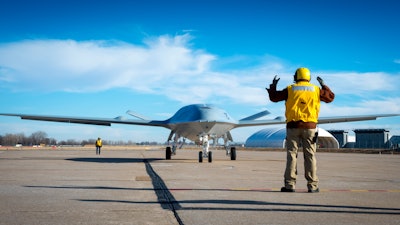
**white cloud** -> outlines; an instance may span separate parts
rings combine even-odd
[[[333,116],[344,115],[342,116],[351,115],[356,115],[377,114],[400,113],[400,105],[397,103],[400,102],[400,97],[394,97],[392,98],[387,98],[377,99],[367,100],[369,99],[360,100],[354,99],[354,101],[350,103],[335,102],[335,99],[332,103],[326,104],[321,104],[321,115],[326,116]]]
[[[329,86],[337,93],[342,94],[352,94],[359,95],[364,94],[368,92],[381,91],[397,91],[398,88],[396,84],[400,77],[400,74],[391,74],[383,72],[370,72],[366,73],[350,72],[338,72],[334,73],[330,72],[326,73],[322,72],[321,75]]]
[[[189,42],[191,38],[189,34],[172,37],[163,36],[146,40],[142,46],[122,42],[100,41],[50,40],[28,40],[0,45],[0,86],[10,87],[14,91],[28,90],[49,92],[54,91],[84,92],[93,91],[100,91],[119,87],[128,88],[138,92],[160,94],[181,102],[204,102],[214,97],[228,99],[237,102],[244,102],[256,104],[261,104],[265,103],[264,89],[259,87],[259,79],[264,80],[265,71],[277,70],[282,68],[274,62],[262,65],[253,71],[239,71],[219,72],[210,70],[211,64],[217,57],[204,51],[191,48]]]
[[[400,59],[396,59],[395,58],[394,63],[399,64],[400,64]]]
[[[201,74],[206,70],[209,63],[216,57],[198,50],[194,51],[186,46],[190,36],[184,35],[173,37],[163,36],[153,40],[148,40],[145,46],[138,46],[122,42],[90,41],[79,42],[71,40],[28,40],[20,42],[0,45],[0,82],[13,82],[16,89],[39,89],[49,91],[59,90],[70,91],[96,91],[119,87],[126,87],[138,90],[150,90],[155,89],[171,80],[179,79],[179,77],[189,77]]]

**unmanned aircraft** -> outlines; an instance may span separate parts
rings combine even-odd
[[[168,160],[175,154],[178,147],[179,140],[182,138],[191,140],[202,145],[204,149],[199,152],[199,162],[203,162],[203,158],[208,158],[208,162],[212,162],[212,153],[209,149],[209,140],[212,139],[215,145],[220,138],[223,138],[227,156],[232,160],[236,160],[236,151],[235,147],[229,148],[228,142],[233,140],[230,130],[242,127],[285,124],[285,120],[282,116],[274,119],[260,120],[258,119],[269,114],[269,111],[263,111],[239,120],[234,119],[224,110],[213,105],[205,104],[194,104],[185,106],[178,110],[171,118],[164,120],[150,120],[132,111],[126,113],[138,119],[131,119],[121,116],[114,118],[67,117],[65,116],[56,116],[36,115],[22,114],[0,113],[3,116],[16,116],[22,119],[33,120],[72,123],[111,126],[111,124],[119,124],[138,125],[163,127],[171,130],[168,139],[168,143],[173,142],[171,146],[166,147],[166,159]],[[318,123],[320,124],[369,120],[374,120],[380,117],[384,117],[399,116],[400,114],[378,114],[374,115],[349,116],[333,117],[320,117]]]

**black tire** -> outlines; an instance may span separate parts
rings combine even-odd
[[[210,150],[208,153],[208,162],[211,163],[212,161],[212,153]]]
[[[202,163],[203,162],[203,158],[202,151],[199,151],[199,163]]]
[[[172,147],[166,147],[166,160],[170,160],[171,158],[172,153],[171,148]]]
[[[231,160],[236,160],[236,148],[235,147],[231,147],[231,153],[230,151]]]

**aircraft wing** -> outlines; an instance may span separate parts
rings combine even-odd
[[[320,117],[318,120],[318,124],[336,123],[345,122],[365,121],[366,120],[375,120],[378,118],[385,117],[389,117],[400,116],[400,114],[376,114],[374,115],[364,115],[348,116],[328,117]]]
[[[111,124],[121,124],[134,125],[153,126],[164,127],[170,129],[168,122],[168,120],[162,121],[153,120],[149,120],[139,119],[141,120],[126,119],[125,117],[107,118],[78,117],[54,116],[37,115],[21,114],[16,114],[0,113],[0,115],[5,116],[12,116],[19,117],[26,120],[34,120],[56,122],[84,124],[111,126]],[[375,115],[344,116],[332,117],[320,117],[318,123],[321,124],[331,123],[348,122],[362,121],[369,120],[375,120],[381,117],[387,117],[400,116],[400,114],[377,114]],[[239,121],[234,127],[240,127],[257,126],[268,125],[285,124],[285,117],[277,117],[274,119],[263,120],[259,120],[253,119],[249,117],[250,119],[246,118]]]
[[[336,123],[345,122],[352,122],[370,120],[375,120],[378,118],[385,117],[389,117],[400,116],[400,114],[376,114],[374,115],[364,115],[348,116],[326,117],[320,117],[318,120],[318,124]],[[285,124],[286,122],[284,118],[282,117],[276,117],[278,118],[267,120],[240,120],[236,127],[258,126],[266,125]]]
[[[96,125],[111,126],[111,124],[128,124],[133,125],[154,126],[164,127],[168,128],[166,121],[144,120],[137,120],[127,119],[123,117],[109,118],[100,118],[80,117],[76,117],[54,116],[37,115],[19,114],[5,114],[1,113],[0,115],[5,116],[11,116],[20,117],[21,119],[30,120],[48,121],[53,122],[75,123],[80,124],[87,124]]]

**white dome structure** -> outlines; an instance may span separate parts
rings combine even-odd
[[[282,128],[269,128],[261,130],[255,133],[249,137],[246,141],[245,146],[248,147],[259,147],[282,148],[286,148],[286,128],[284,127]],[[327,131],[321,128],[318,128],[318,148],[339,148],[339,144],[336,138],[331,134]]]

